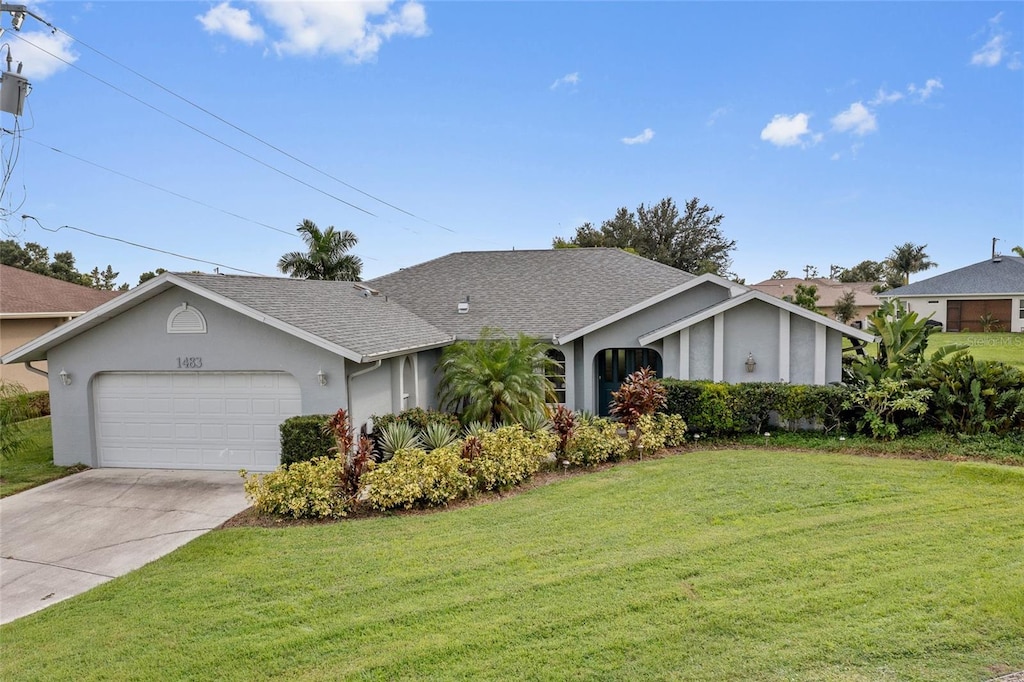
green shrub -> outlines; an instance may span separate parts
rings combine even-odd
[[[386,510],[400,507],[408,509],[417,506],[438,506],[468,494],[472,489],[472,479],[463,471],[464,463],[459,445],[453,445],[427,453],[421,449],[398,450],[391,459],[363,475],[363,494],[370,505],[379,510]]]
[[[430,423],[443,423],[458,431],[461,427],[458,417],[450,413],[433,410],[426,410],[418,407],[405,410],[398,414],[372,415],[374,433],[384,428],[390,423],[399,422],[405,422],[414,427],[418,432],[424,431]]]
[[[608,461],[615,461],[625,458],[629,452],[629,443],[618,432],[618,426],[609,420],[601,418],[580,419],[568,443],[564,457],[573,465],[582,466],[591,466]]]
[[[667,447],[675,447],[681,445],[685,442],[685,436],[688,430],[687,425],[681,416],[677,415],[670,415],[662,413],[658,413],[653,416],[656,430],[657,428],[664,437],[664,445]]]
[[[376,441],[381,461],[387,461],[398,451],[419,448],[423,445],[416,428],[412,424],[402,421],[394,421],[385,425],[376,433],[377,437]]]
[[[481,451],[471,462],[471,473],[478,489],[486,491],[508,489],[526,480],[538,471],[542,462],[557,446],[557,437],[547,431],[539,431],[530,435],[519,424],[501,427],[496,430],[484,433],[479,436]]]
[[[951,434],[958,433],[972,435],[987,433],[1004,434],[1017,430],[1024,430],[1024,373],[1012,366],[999,362],[980,361],[967,354],[956,354],[931,361],[924,366],[915,383],[931,390],[931,408],[928,414],[929,420],[937,427]]]
[[[308,461],[318,457],[327,457],[331,456],[335,443],[334,437],[325,432],[324,428],[331,416],[322,414],[297,416],[285,420],[279,427],[281,438],[281,464],[289,465],[297,462]]]
[[[877,382],[868,382],[861,388],[853,390],[847,402],[863,411],[857,422],[858,430],[870,433],[875,439],[890,440],[908,431],[908,427],[927,412],[930,393],[928,389],[911,389],[907,381],[884,378]]]
[[[25,443],[25,437],[20,423],[26,419],[26,413],[28,409],[28,395],[20,384],[12,382],[0,382],[0,458],[5,459],[18,453]]]
[[[353,500],[346,495],[339,484],[344,472],[344,460],[340,457],[317,457],[308,461],[297,461],[263,475],[250,475],[244,470],[240,473],[245,479],[244,488],[246,494],[260,513],[303,518],[333,518],[345,516],[350,509]]]
[[[425,449],[429,451],[445,447],[458,441],[459,439],[457,430],[448,424],[437,422],[427,423],[426,428],[421,432],[420,437]]]
[[[665,412],[682,416],[688,425],[690,432],[705,435],[722,435],[731,433],[735,430],[732,401],[728,384],[703,381],[688,381],[669,379],[662,379],[668,393]]]

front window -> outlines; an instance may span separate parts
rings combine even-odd
[[[549,368],[547,378],[553,385],[557,403],[564,404],[566,400],[565,365],[565,358],[564,353],[556,349],[552,349],[547,352],[548,357],[557,365]]]

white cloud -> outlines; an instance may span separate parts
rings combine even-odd
[[[207,32],[213,34],[222,33],[231,38],[250,44],[264,40],[264,31],[262,27],[254,23],[249,10],[232,7],[229,2],[225,1],[213,7],[203,15],[197,15],[196,18]]]
[[[621,142],[627,145],[644,144],[648,143],[653,138],[655,134],[653,130],[649,128],[645,128],[643,132],[633,137],[622,138]]]
[[[727,114],[732,112],[730,107],[719,107],[710,114],[705,125],[710,126],[714,126],[718,119]]]
[[[912,95],[916,95],[920,101],[924,101],[930,98],[934,92],[944,87],[940,79],[936,78],[929,78],[926,82],[924,87],[918,88],[915,84],[911,83],[908,87],[908,92]]]
[[[877,121],[875,116],[859,101],[851,104],[849,108],[833,117],[831,121],[834,129],[840,132],[850,132],[862,136],[877,130]]]
[[[783,147],[802,145],[806,145],[808,140],[812,143],[817,143],[822,139],[822,135],[813,133],[809,127],[809,115],[805,113],[799,113],[791,116],[780,114],[775,115],[760,133],[760,139],[767,141],[776,146]]]
[[[563,85],[567,85],[576,86],[580,81],[579,74],[578,72],[574,72],[565,75],[555,80],[550,87],[552,91]]]
[[[900,92],[886,92],[884,88],[879,88],[875,97],[868,102],[869,106],[877,106],[885,104],[891,104],[903,99],[904,95]]]
[[[409,0],[399,5],[391,0],[348,0],[344,2],[326,2],[318,0],[255,0],[254,5],[262,16],[259,23],[248,10],[232,7],[230,0],[226,0],[197,18],[207,32],[220,33],[249,44],[264,40],[268,34],[274,34],[271,45],[278,55],[298,55],[302,56],[337,55],[353,62],[373,61],[384,43],[393,38],[402,36],[421,37],[430,34],[424,6],[415,0]]]
[[[1020,69],[1019,53],[1010,53],[1008,47],[1010,34],[1001,28],[1000,24],[1004,13],[1000,12],[988,20],[988,27],[987,31],[988,39],[985,44],[973,53],[970,60],[970,65],[985,67],[994,67],[1003,62],[1004,58],[1008,59],[1007,66],[1013,70]]]
[[[841,156],[840,152],[836,152],[831,155],[830,160],[835,161],[836,161],[840,160]]]
[[[384,42],[394,37],[403,36],[421,37],[429,34],[424,6],[413,0],[406,2],[396,11],[390,11],[393,4],[390,0],[371,0],[339,2],[322,2],[315,0],[296,0],[289,2],[260,0],[259,6],[269,21],[283,32],[283,39],[274,42],[274,47],[279,54],[300,55],[336,54],[354,62],[373,60]]]
[[[71,50],[73,40],[66,34],[59,32],[22,31],[17,35],[25,40],[12,41],[14,61],[23,63],[23,75],[32,80],[43,80],[67,68],[69,63],[77,61],[79,55]]]
[[[1015,51],[1007,63],[1007,68],[1014,70],[1020,70],[1024,65],[1021,60],[1021,53]]]

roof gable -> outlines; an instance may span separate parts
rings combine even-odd
[[[396,304],[355,287],[354,283],[219,275],[166,273],[3,356],[2,361],[6,363],[44,359],[47,350],[112,318],[176,286],[353,361],[364,362],[425,348],[448,344],[453,338]]]
[[[809,320],[840,332],[844,335],[867,342],[874,341],[874,336],[868,333],[838,322],[822,315],[756,290],[751,290],[741,295],[728,299],[682,319],[640,336],[639,341],[642,345],[647,345],[731,309],[735,308],[753,300],[758,300]]]
[[[1024,258],[1013,256],[1002,256],[995,259],[989,259],[879,294],[883,298],[923,296],[998,294],[1011,295],[1024,295]]]
[[[6,265],[0,265],[0,317],[53,317],[76,316],[94,308],[118,296],[120,292],[95,289]]]

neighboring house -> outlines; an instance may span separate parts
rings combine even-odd
[[[457,339],[477,339],[485,327],[523,333],[551,343],[562,368],[559,399],[572,408],[605,413],[610,396],[629,372],[649,364],[662,376],[730,381],[784,381],[819,385],[840,380],[843,336],[870,341],[866,333],[714,275],[694,276],[617,249],[583,249],[455,253],[363,283],[311,281],[277,278],[166,273],[3,357],[3,363],[45,359],[66,369],[67,385],[51,373],[55,463],[112,466],[269,470],[279,463],[278,424],[290,415],[328,413],[344,406],[360,428],[374,415],[437,404],[438,377],[434,372],[442,348]]]
[[[932,319],[942,323],[944,331],[1005,331],[1024,332],[1024,258],[1013,256],[997,256],[980,262],[882,293],[880,297],[888,299],[897,298],[906,303],[910,310],[924,316],[933,315]]]
[[[117,296],[119,292],[99,290],[75,284],[5,265],[0,265],[0,355],[25,344],[35,338]],[[0,381],[19,383],[31,392],[48,390],[45,361],[32,366],[40,372],[31,371],[22,365],[0,366]]]
[[[855,296],[856,314],[849,324],[858,328],[866,328],[866,318],[878,309],[882,302],[872,289],[879,284],[875,282],[861,282],[847,283],[825,278],[784,278],[782,279],[769,279],[750,286],[754,289],[781,298],[794,297],[797,284],[816,286],[819,297],[817,306],[826,315],[835,319],[834,307],[839,298],[852,290]]]

